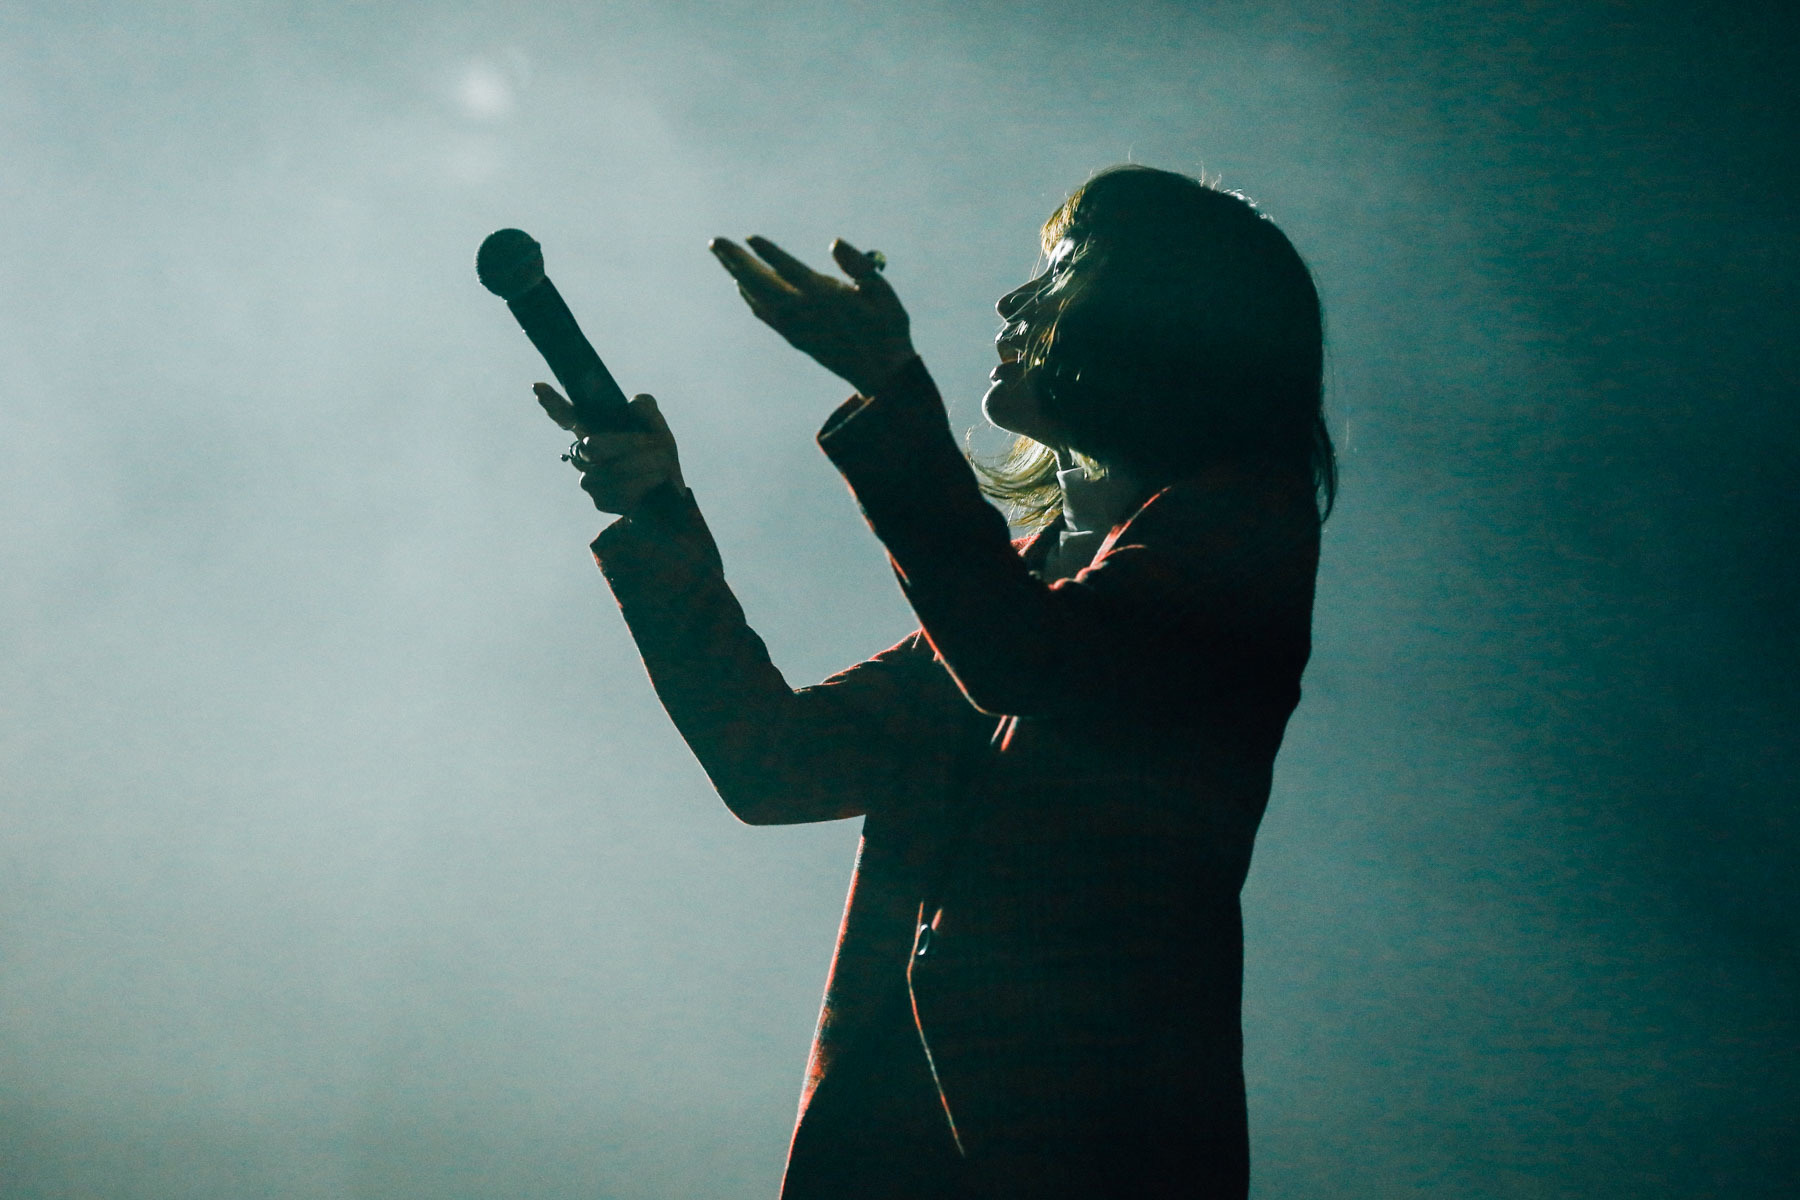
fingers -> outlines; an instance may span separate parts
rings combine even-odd
[[[831,251],[834,259],[845,273],[856,283],[858,291],[866,295],[879,298],[884,301],[898,300],[893,289],[879,269],[882,261],[877,259],[874,254],[861,251],[840,237],[832,242]]]
[[[836,282],[829,277],[814,271],[767,239],[759,236],[752,236],[746,239],[750,247],[770,265],[778,276],[797,290],[802,292],[830,285]]]
[[[667,468],[640,461],[609,469],[597,467],[583,472],[580,485],[600,512],[630,514],[652,489],[665,482],[671,482],[679,491],[682,486],[678,473],[671,473]]]
[[[833,241],[830,248],[833,257],[845,274],[860,282],[867,276],[879,275],[874,257],[864,253],[843,239],[839,238]]]
[[[596,471],[583,472],[579,486],[605,511],[625,513],[644,494],[667,477],[665,473],[645,471]]]
[[[533,391],[547,415],[563,429],[580,434],[584,431],[579,428],[574,407],[549,384],[538,382],[533,385]]]
[[[737,289],[756,318],[778,329],[777,315],[772,308],[740,283]]]
[[[584,470],[618,470],[637,460],[646,459],[667,445],[667,441],[660,433],[638,432],[604,432],[585,436],[581,440],[581,460],[587,464]]]
[[[679,491],[683,485],[672,442],[661,433],[610,433],[589,436],[582,441],[580,487],[587,493],[600,512],[630,514],[647,493],[661,483],[670,481]]]
[[[589,434],[577,421],[573,405],[549,384],[539,382],[532,388],[542,408],[559,426],[576,434],[580,443],[575,462],[580,472],[580,485],[601,513],[630,514],[656,485],[669,481],[679,490],[683,488],[677,446],[653,395],[637,394],[627,404],[640,428],[636,431],[606,431]]]
[[[649,394],[641,394],[633,397],[629,403],[629,407],[646,430],[672,442],[672,434],[660,411],[654,396]]]
[[[716,238],[709,242],[709,249],[737,282],[746,299],[753,303],[769,307],[799,296],[798,289],[786,282],[766,265],[728,239]]]

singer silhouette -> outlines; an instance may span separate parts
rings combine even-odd
[[[710,245],[757,317],[855,388],[816,437],[887,553],[919,628],[896,644],[812,686],[790,689],[743,618],[655,400],[634,398],[634,432],[588,431],[553,387],[536,388],[548,415],[584,438],[582,487],[614,521],[591,543],[659,697],[731,812],[752,825],[864,818],[862,839],[789,1149],[782,1200],[1245,1197],[1250,1173],[1240,1030],[1242,933],[1239,894],[1307,657],[1321,524],[1335,498],[1336,470],[1322,415],[1320,304],[1308,270],[1284,234],[1245,199],[1175,173],[1126,165],[1097,174],[1060,205],[1039,231],[1047,268],[999,301],[999,361],[982,405],[988,420],[1018,437],[1002,462],[984,465],[958,449],[938,389],[911,345],[907,314],[874,257],[838,240],[831,252],[845,279],[816,272],[763,238]],[[991,499],[1005,503],[1027,535],[1015,540]]]

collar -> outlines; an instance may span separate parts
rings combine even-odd
[[[1062,488],[1064,528],[1073,533],[1108,531],[1132,513],[1142,500],[1141,487],[1135,479],[1115,469],[1099,480],[1089,479],[1083,467],[1077,466],[1057,472],[1057,478]]]

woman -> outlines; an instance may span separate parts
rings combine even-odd
[[[790,1149],[782,1197],[1244,1197],[1249,1159],[1239,1024],[1242,942],[1238,900],[1277,751],[1307,657],[1320,525],[1336,483],[1322,414],[1320,309],[1308,271],[1284,235],[1246,201],[1183,176],[1131,165],[1099,173],[1058,208],[1040,232],[1048,269],[1000,300],[999,358],[983,411],[1019,438],[1005,463],[975,472],[950,435],[941,398],[910,343],[907,316],[873,256],[838,240],[831,252],[850,283],[814,272],[764,239],[711,244],[756,316],[857,389],[817,435],[886,550],[921,627],[906,640],[812,687],[790,690],[743,619],[652,397],[632,401],[646,432],[582,437],[573,456],[597,508],[621,515],[592,544],[663,703],[733,813],[757,825],[865,817],[862,841]],[[1036,534],[1016,541],[982,493],[1006,501]],[[579,435],[566,400],[538,384],[545,410]]]

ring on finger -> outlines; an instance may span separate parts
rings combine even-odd
[[[570,444],[568,451],[561,456],[561,461],[571,463],[579,471],[585,472],[595,464],[587,455],[585,451],[584,439],[578,438]]]

